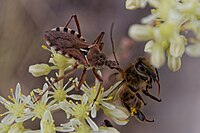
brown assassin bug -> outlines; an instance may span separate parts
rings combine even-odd
[[[103,37],[105,33],[101,32],[100,34],[92,44],[85,41],[86,40],[82,37],[80,27],[77,16],[76,15],[72,15],[71,17],[64,27],[57,27],[51,30],[46,31],[44,36],[47,43],[49,47],[53,49],[57,52],[67,57],[71,57],[77,60],[76,64],[71,71],[67,73],[61,77],[59,77],[51,84],[53,84],[70,75],[74,73],[76,70],[79,64],[83,65],[84,67],[83,72],[81,76],[80,81],[77,87],[78,91],[86,78],[86,71],[90,69],[92,69],[92,71],[94,75],[100,82],[99,90],[98,91],[96,97],[94,100],[95,102],[100,92],[100,88],[103,82],[103,80],[99,74],[97,73],[97,69],[102,68],[102,66],[107,66],[112,69],[116,65],[116,61],[107,60],[106,55],[101,52],[103,48],[104,43],[102,41]],[[74,19],[78,32],[75,31],[69,28],[68,27],[68,26],[73,18]],[[42,95],[47,91],[50,87],[45,91],[44,91]]]

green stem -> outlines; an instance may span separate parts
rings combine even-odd
[[[64,84],[64,79],[61,79],[58,83],[58,85],[60,89],[63,88]],[[64,69],[59,69],[59,73],[58,77],[64,76]]]

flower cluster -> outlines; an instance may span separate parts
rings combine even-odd
[[[50,78],[45,77],[46,81],[47,82],[43,85],[42,89],[38,88],[34,89],[28,96],[22,94],[21,88],[19,82],[16,86],[15,92],[11,88],[11,96],[8,96],[8,100],[0,96],[0,103],[4,105],[7,111],[1,114],[0,115],[2,119],[0,125],[0,132],[3,133],[54,133],[57,131],[62,132],[85,133],[119,133],[119,131],[112,126],[108,126],[102,123],[98,126],[94,121],[98,114],[98,110],[102,110],[107,117],[115,123],[119,125],[124,125],[128,123],[128,119],[130,115],[128,111],[114,100],[113,96],[107,95],[114,89],[111,87],[106,90],[101,86],[99,81],[95,78],[95,84],[91,87],[85,82],[81,87],[79,93],[74,92],[75,88],[78,86],[79,82],[78,78],[69,78],[66,84],[62,78],[58,81],[54,81],[63,76],[66,71],[72,69],[74,64],[76,64],[76,60],[72,58],[65,57],[57,53],[53,50],[51,50],[44,46],[41,46],[46,50],[51,51],[51,57],[48,64],[39,64],[33,65],[29,67],[29,71],[32,75],[36,77],[48,75],[52,70],[58,70],[58,73],[56,73],[56,79]],[[54,120],[53,115],[57,110],[61,110],[65,112],[65,118],[68,123],[59,123],[58,126]],[[28,120],[35,121],[35,119],[40,119],[40,129],[36,130],[28,129],[23,125]],[[97,96],[98,91],[99,87],[100,89],[99,95]],[[100,70],[97,74],[101,75]],[[81,69],[81,66],[77,67]]]
[[[151,14],[141,20],[142,24],[135,24],[130,27],[129,32],[129,36],[134,39],[138,41],[148,41],[145,46],[144,51],[151,54],[151,62],[155,67],[159,68],[164,64],[166,59],[165,56],[167,56],[168,67],[172,71],[176,71],[180,69],[181,65],[181,58],[185,52],[192,57],[199,57],[200,55],[200,11],[200,0],[126,0],[126,8],[130,10],[134,10],[138,8],[144,8],[148,3],[152,7]],[[190,43],[191,45],[186,46]]]

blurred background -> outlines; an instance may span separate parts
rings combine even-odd
[[[28,94],[33,88],[42,87],[44,82],[44,77],[38,78],[33,77],[28,71],[29,66],[38,63],[47,63],[49,58],[49,53],[41,48],[41,44],[45,44],[43,37],[45,31],[58,26],[64,26],[72,14],[77,14],[81,28],[83,37],[89,42],[93,42],[102,30],[107,33],[104,38],[105,45],[103,51],[108,57],[112,59],[111,46],[109,33],[112,21],[115,23],[113,34],[113,39],[115,43],[117,55],[121,66],[125,68],[138,57],[144,55],[143,49],[145,43],[141,43],[135,42],[129,38],[127,34],[129,26],[134,23],[140,23],[141,18],[148,15],[149,13],[148,7],[142,10],[130,11],[125,9],[125,0],[108,0],[104,1],[100,0],[61,0],[57,1],[53,0],[5,0],[1,0],[0,3],[0,95],[6,97],[10,94],[10,88],[14,88],[18,82],[21,84],[23,93]],[[128,124],[124,126],[115,126],[122,133],[174,133],[200,133],[200,114],[199,116],[200,108],[200,58],[191,58],[186,55],[182,58],[182,67],[178,72],[174,73],[170,72],[166,65],[159,70],[161,89],[161,94],[162,102],[158,103],[150,99],[145,98],[148,104],[143,110],[143,111],[149,119],[155,119],[155,123],[141,123],[132,118]],[[114,71],[107,69],[103,69],[104,86],[109,86],[108,76]],[[97,124],[101,124],[105,116],[98,114]],[[62,122],[62,116],[55,115],[57,121]],[[33,129],[37,129],[40,124],[31,124]],[[5,110],[1,104],[0,107],[0,113],[4,112]],[[94,79],[87,78],[88,82],[92,82]],[[74,29],[74,25],[73,23],[69,26]],[[75,75],[80,75],[79,70]]]

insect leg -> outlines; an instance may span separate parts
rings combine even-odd
[[[63,76],[58,77],[55,81],[50,84],[54,84],[66,77],[67,77],[73,74],[76,70],[78,66],[77,64],[76,64],[73,69],[69,72],[67,73]],[[41,96],[36,99],[37,100],[33,102],[35,103],[38,102],[45,93],[50,89],[51,89],[51,86],[50,86],[41,94]]]
[[[103,37],[105,33],[103,32],[102,31],[98,37],[97,37],[93,43],[94,44],[98,44],[100,51],[103,49],[104,43],[102,41]]]
[[[111,95],[114,91],[120,88],[125,82],[125,80],[121,81],[119,85],[117,85],[112,91],[111,90],[107,96]]]
[[[156,84],[157,82],[158,88],[158,97],[160,94],[160,84],[158,80],[155,80]]]
[[[113,127],[113,126],[109,120],[104,120],[103,124],[101,125],[104,126],[109,127]]]
[[[74,18],[76,26],[78,30],[78,33],[81,35],[80,25],[78,19],[76,15],[74,15],[76,14],[72,15],[70,19],[68,21],[64,27],[67,27],[73,18]]]
[[[150,120],[146,119],[145,115],[139,110],[136,110],[134,114],[135,114],[137,118],[141,121],[154,122],[154,120]]]
[[[147,104],[139,93],[136,93],[137,98],[142,101],[144,105],[148,105]]]
[[[75,89],[80,90],[81,85],[83,84],[86,78],[87,73],[85,72],[87,71],[85,67],[84,69],[81,77],[77,88]]]
[[[76,70],[78,66],[78,64],[76,64],[72,70],[64,75],[57,78],[53,83],[53,84],[63,79],[64,78],[69,76],[73,74]]]
[[[147,96],[151,98],[156,101],[161,102],[161,99],[159,99],[156,97],[152,95],[147,91],[146,90],[142,90],[143,93]]]

